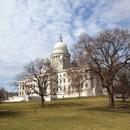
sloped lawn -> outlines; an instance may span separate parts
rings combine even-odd
[[[108,98],[99,96],[97,97],[84,97],[78,98],[60,99],[50,102],[45,102],[45,106],[43,107],[42,107],[40,102],[30,102],[10,103],[6,103],[0,104],[0,130],[126,130],[130,129],[130,99],[127,99],[127,103],[123,103],[122,104],[121,99],[116,99],[115,104],[116,104],[116,108],[115,109],[111,109],[107,108],[108,104]]]

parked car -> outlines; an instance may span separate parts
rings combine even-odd
[[[120,94],[116,94],[115,97],[118,98],[122,98],[122,95]]]
[[[115,95],[116,98],[122,98],[122,95],[118,93],[118,94]],[[129,99],[128,95],[125,95],[125,98],[128,99]]]

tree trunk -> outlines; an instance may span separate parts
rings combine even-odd
[[[79,98],[80,96],[80,90],[79,92]]]
[[[44,100],[45,102],[44,96],[41,96],[41,103],[43,107],[44,105]]]
[[[122,94],[122,101],[123,103],[126,102],[125,98],[125,94]]]
[[[80,88],[78,89],[79,93],[79,98],[80,96]]]
[[[109,96],[109,108],[114,108],[115,107],[114,102],[114,96],[112,92]]]
[[[78,90],[79,96],[80,98],[80,86],[78,86]]]
[[[109,89],[108,88],[109,98],[109,108],[114,108],[115,107],[114,103],[114,99],[113,88],[111,85]]]

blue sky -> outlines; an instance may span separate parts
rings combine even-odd
[[[0,87],[5,87],[9,91],[14,90],[6,84],[11,81],[15,75],[21,71],[23,66],[30,61],[35,60],[37,57],[42,58],[49,58],[53,50],[54,45],[57,43],[58,39],[59,33],[61,33],[63,38],[63,42],[70,48],[72,44],[77,42],[79,35],[83,32],[93,35],[105,28],[113,28],[117,27],[130,29],[130,0],[0,0]]]

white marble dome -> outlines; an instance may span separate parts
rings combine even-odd
[[[62,42],[62,37],[60,35],[59,40],[59,42],[55,44],[52,54],[60,54],[58,53],[62,54],[60,53],[64,54],[68,54],[68,50],[66,45]]]

